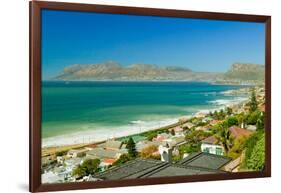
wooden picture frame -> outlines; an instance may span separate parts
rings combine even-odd
[[[30,143],[29,147],[30,153],[30,180],[29,189],[31,192],[71,190],[80,189],[115,187],[145,185],[190,182],[235,179],[271,177],[271,17],[262,15],[249,15],[243,14],[221,13],[191,11],[147,8],[131,7],[83,4],[55,2],[29,1],[30,15],[30,132]],[[129,179],[113,181],[81,182],[54,184],[42,184],[41,181],[41,10],[46,9],[67,11],[90,12],[133,15],[187,18],[231,21],[256,22],[265,24],[265,67],[265,104],[266,109],[265,126],[266,130],[265,135],[265,145],[266,149],[265,154],[265,166],[263,171],[259,172],[247,172],[219,174],[209,174],[188,176],[166,177],[151,178]]]

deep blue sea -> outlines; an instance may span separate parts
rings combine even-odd
[[[197,82],[117,82],[109,81],[105,82],[101,81],[64,81],[44,81],[42,84],[42,128],[43,146],[56,145],[70,143],[75,143],[95,141],[106,138],[119,136],[127,134],[163,126],[177,121],[179,117],[190,115],[201,110],[214,109],[219,107],[230,101],[240,100],[246,96],[231,96],[223,94],[224,91],[240,88],[242,86],[224,85],[215,85],[207,83]]]

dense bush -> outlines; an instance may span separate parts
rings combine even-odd
[[[81,177],[86,176],[91,174],[91,175],[99,171],[99,167],[100,161],[99,159],[88,159],[83,162],[83,163],[79,165],[73,170],[72,175],[77,177]]]
[[[153,145],[149,145],[151,146],[148,146],[142,149],[141,153],[140,154],[142,158],[151,158],[153,157],[153,153],[157,151],[158,151],[158,150],[157,146]]]
[[[123,164],[131,160],[128,154],[124,154],[120,156],[118,160],[117,160],[111,165],[115,166],[118,166]]]
[[[256,142],[256,144],[253,149],[249,157],[247,158],[246,163],[247,168],[253,170],[257,171],[261,171],[264,167],[265,157],[265,138],[263,134],[260,139]]]
[[[246,149],[245,153],[245,157],[242,164],[241,168],[244,168],[254,170],[260,170],[260,168],[262,168],[264,164],[264,139],[265,141],[264,131],[262,130],[260,130],[256,132],[248,139],[247,140],[245,144]],[[253,165],[258,164],[255,166]]]

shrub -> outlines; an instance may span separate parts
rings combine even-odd
[[[99,171],[100,160],[98,159],[88,159],[83,162],[83,163],[79,165],[73,170],[72,175],[78,177],[82,177],[88,175],[93,174]]]
[[[152,154],[157,151],[158,151],[158,150],[157,146],[153,145],[149,145],[151,146],[148,146],[142,149],[141,153],[140,154],[142,158],[151,158],[153,155]]]

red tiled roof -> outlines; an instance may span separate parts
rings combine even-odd
[[[243,137],[241,136],[246,136],[246,137],[252,134],[252,132],[242,128],[235,126],[233,126],[229,128],[230,131],[232,135],[236,138]]]
[[[216,137],[215,136],[211,136],[209,137],[208,137],[203,140],[202,139],[202,143],[216,144],[218,141]]]
[[[117,160],[113,159],[105,159],[101,162],[108,164],[112,164]]]

